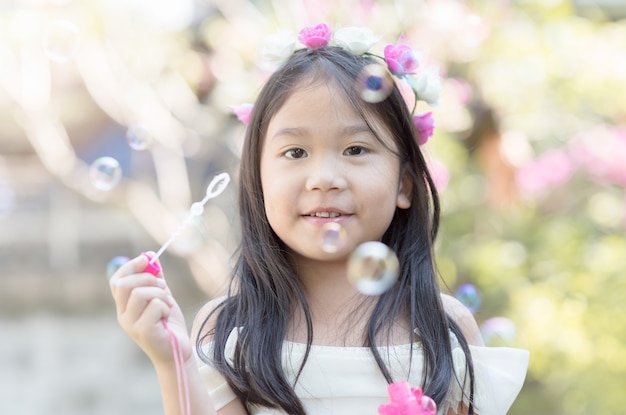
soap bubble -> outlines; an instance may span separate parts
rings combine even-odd
[[[455,297],[466,307],[474,314],[480,307],[482,300],[480,293],[474,285],[470,284],[464,284],[459,286],[455,293]]]
[[[376,295],[381,294],[393,286],[398,277],[399,269],[399,262],[397,257],[393,251],[383,243],[373,241],[360,244],[355,251],[351,254],[348,264],[348,280],[362,293],[368,295]]]
[[[362,99],[367,102],[372,103],[376,103],[384,101],[390,94],[394,86],[394,82],[389,71],[382,64],[371,64],[363,67],[357,78],[357,88]]]
[[[89,178],[91,183],[96,189],[104,191],[110,191],[120,182],[122,175],[122,170],[118,161],[111,157],[100,157],[91,164],[89,171]]]
[[[345,245],[346,237],[346,233],[342,226],[338,223],[334,222],[330,222],[325,224],[322,228],[322,250],[327,253],[335,253],[339,251]]]
[[[52,23],[46,28],[43,35],[42,44],[45,55],[52,61],[59,63],[65,63],[72,60],[78,49],[80,41],[79,36],[79,30],[76,25],[68,21],[60,20]]]
[[[153,142],[153,138],[148,128],[144,125],[138,124],[139,125],[134,125],[129,128],[126,133],[126,138],[129,145],[133,150],[140,151],[146,150]]]
[[[124,256],[117,256],[112,259],[109,262],[106,267],[106,275],[107,279],[110,279],[113,275],[116,272],[126,263],[130,260],[128,257]]]
[[[480,326],[480,332],[486,345],[491,346],[504,346],[509,345],[516,339],[516,327],[513,321],[504,317],[493,317],[484,321]]]
[[[423,415],[436,415],[437,410],[437,406],[433,399],[425,395],[423,395],[421,399],[421,410],[420,414]]]

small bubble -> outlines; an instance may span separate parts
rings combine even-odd
[[[197,203],[193,203],[190,209],[190,214],[194,216],[199,216],[203,214],[204,210],[203,204],[200,202],[195,202]]]
[[[45,55],[52,61],[59,63],[65,63],[73,59],[79,47],[80,40],[78,27],[69,21],[60,20],[52,23],[46,28],[43,35],[42,44]]]
[[[346,233],[342,226],[338,223],[334,222],[330,222],[325,224],[322,228],[322,250],[327,253],[335,253],[339,251],[344,245],[346,240]]]
[[[117,256],[112,259],[109,262],[106,267],[106,275],[107,279],[110,279],[113,275],[116,272],[126,263],[130,260],[128,257],[124,256]]]
[[[470,284],[464,284],[459,286],[455,293],[455,297],[466,307],[474,314],[480,307],[482,302],[482,298],[479,291],[474,285]]]
[[[436,415],[437,410],[437,406],[433,399],[427,396],[423,395],[421,401],[421,410],[420,414],[423,415]]]
[[[511,344],[516,338],[516,327],[513,321],[504,317],[493,317],[484,321],[480,326],[480,332],[486,345],[491,346],[506,346]]]
[[[397,280],[399,271],[399,262],[397,257],[393,251],[383,243],[372,241],[361,244],[351,255],[348,264],[348,279],[360,292],[366,295],[379,295],[391,288]]]
[[[384,101],[390,94],[393,89],[394,83],[393,79],[389,71],[383,65],[377,64],[371,64],[363,67],[357,78],[357,88],[362,99],[367,102],[372,103],[376,103]]]
[[[153,138],[149,130],[146,126],[142,125],[135,125],[130,127],[127,131],[126,135],[127,141],[131,149],[138,151],[142,151],[147,149],[153,143]]]
[[[110,191],[120,182],[122,175],[122,170],[118,161],[111,157],[100,157],[91,164],[89,171],[89,178],[92,185],[97,189],[103,191]]]

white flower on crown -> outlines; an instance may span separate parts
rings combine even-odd
[[[296,43],[292,31],[285,30],[269,36],[265,40],[263,46],[263,61],[271,63],[281,63],[287,60],[293,53],[295,49]]]
[[[335,31],[333,38],[336,45],[358,56],[368,52],[371,47],[378,42],[379,38],[375,36],[373,32],[368,27],[346,27],[344,28],[340,28]]]
[[[430,106],[437,106],[441,93],[442,87],[442,83],[438,68],[432,66],[430,67],[420,68],[414,76],[407,77],[407,81],[408,81],[420,100],[427,102]]]

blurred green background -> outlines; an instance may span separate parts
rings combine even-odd
[[[193,201],[201,200],[213,175],[227,170],[235,179],[243,129],[228,106],[253,101],[269,70],[261,63],[262,38],[285,28],[296,33],[302,26],[326,22],[333,26],[368,26],[382,37],[377,48],[401,38],[423,53],[423,61],[439,66],[445,77],[441,103],[433,110],[437,125],[435,135],[425,147],[440,186],[444,215],[437,251],[444,288],[454,294],[461,287],[474,288],[475,315],[489,344],[528,348],[532,355],[525,386],[509,414],[623,414],[623,394],[626,389],[626,322],[621,311],[626,289],[626,2],[615,0],[368,0],[319,1],[255,0],[4,0],[0,5],[0,398],[0,414],[161,414],[157,383],[148,361],[117,327],[105,275],[111,258],[157,249],[177,227]],[[190,321],[203,302],[222,291],[237,239],[234,185],[229,187],[175,242],[162,258],[168,281]],[[104,155],[119,161],[122,181],[107,192],[97,189],[89,178],[90,165]],[[144,137],[150,148],[138,152],[128,145],[127,134]]]

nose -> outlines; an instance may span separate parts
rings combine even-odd
[[[340,157],[336,157],[332,155],[319,155],[312,164],[311,162],[307,173],[306,188],[308,190],[319,190],[324,191],[337,190],[341,190],[345,188],[347,184],[345,173],[345,167],[341,161]]]

